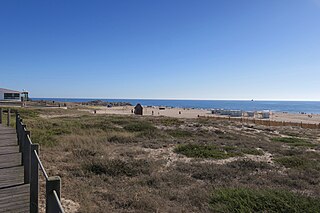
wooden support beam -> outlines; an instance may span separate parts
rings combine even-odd
[[[10,126],[10,118],[11,116],[10,107],[7,112],[7,126]]]
[[[30,212],[33,213],[38,213],[39,211],[39,178],[38,171],[39,173],[39,167],[37,158],[35,154],[35,151],[39,156],[39,145],[37,144],[32,144],[31,147],[31,173],[30,192]]]
[[[54,190],[57,194],[60,201],[61,185],[61,181],[60,177],[56,176],[52,177],[49,177],[47,181],[46,182],[46,213],[57,213],[61,212],[54,193]]]
[[[4,109],[0,108],[0,124],[2,124],[2,122],[3,110]]]

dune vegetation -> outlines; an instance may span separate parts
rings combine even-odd
[[[211,120],[202,118],[194,119],[178,119],[163,117],[149,117],[110,115],[95,115],[75,109],[61,110],[46,109],[39,110],[26,109],[19,111],[31,133],[32,142],[40,144],[40,155],[50,175],[59,175],[62,180],[62,198],[80,204],[77,208],[78,212],[301,212],[319,212],[320,186],[320,156],[319,131],[289,127],[269,127]]]

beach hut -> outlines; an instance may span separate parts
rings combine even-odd
[[[221,115],[224,110],[222,109],[213,109],[211,110],[212,114]]]
[[[270,117],[270,111],[263,111],[262,114],[262,118],[265,119],[269,119]]]
[[[221,112],[218,114],[222,115],[226,115],[229,116],[230,114],[230,110],[227,110],[223,109],[219,111]]]
[[[243,116],[246,117],[254,117],[255,112],[253,111],[245,111],[247,112],[243,112]]]
[[[134,108],[134,114],[137,115],[143,115],[143,109],[142,105],[138,103]]]
[[[240,110],[230,110],[229,112],[229,116],[234,117],[241,117],[242,115],[242,111]]]
[[[254,117],[256,118],[265,119],[269,119],[270,117],[270,111],[265,110],[263,111],[258,111],[256,112]]]
[[[21,101],[21,92],[7,89],[1,88],[0,89],[0,101]]]

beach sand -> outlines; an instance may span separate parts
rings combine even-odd
[[[144,107],[143,112],[143,116],[164,116],[178,118],[196,118],[200,116],[203,117],[214,117],[218,115],[212,115],[211,110],[201,109],[180,108],[160,107],[152,106],[154,107]],[[310,115],[312,114],[296,114],[277,112],[271,112],[270,120],[276,121],[280,121],[300,123],[300,122],[312,124],[320,124],[320,115],[316,114]],[[126,106],[124,107],[113,107],[109,108],[105,107],[94,107],[91,111],[93,114],[95,109],[97,114],[106,114],[129,115],[133,115],[132,111],[134,110],[134,106]],[[268,120],[267,118],[263,120]]]
[[[320,115],[318,114],[295,114],[276,112],[278,113],[273,113],[270,118],[271,120],[278,121],[282,121],[299,123],[300,122],[314,124],[319,124],[320,122]]]
[[[179,118],[197,118],[199,114],[199,116],[210,116],[211,112],[210,110],[195,109],[181,108],[171,108],[165,107],[167,108],[157,107],[144,107],[143,110],[143,115],[146,116],[163,116]],[[105,108],[97,110],[97,114],[121,114],[125,115],[126,114],[128,115],[133,114],[132,111],[135,108],[132,106],[127,106],[125,107],[119,107]]]

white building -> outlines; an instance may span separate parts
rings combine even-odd
[[[234,117],[241,117],[243,112],[240,110],[232,110],[218,109],[215,109],[211,110],[212,114],[221,115],[222,115]]]
[[[264,119],[269,119],[270,117],[270,113],[271,115],[270,111],[266,110],[262,111],[259,111],[255,112],[255,117],[254,115],[255,118]]]
[[[21,101],[21,92],[7,89],[1,88],[0,89],[0,101]]]

